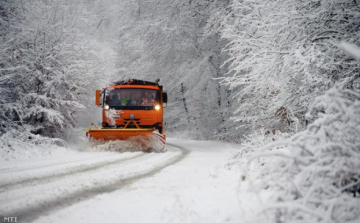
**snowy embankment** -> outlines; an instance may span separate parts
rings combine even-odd
[[[335,87],[326,92],[323,96],[316,98],[307,115],[309,119],[314,120],[305,130],[285,139],[274,139],[274,143],[265,142],[270,136],[262,133],[257,136],[253,135],[242,146],[244,150],[234,158],[234,164],[240,163],[243,183],[240,183],[240,196],[244,195],[259,203],[255,212],[247,211],[246,219],[250,222],[327,222],[359,222],[360,218],[360,129],[360,93]],[[264,140],[264,146],[258,145]],[[245,203],[244,208],[249,209]]]
[[[1,216],[18,216],[18,222],[24,221],[47,222],[97,222],[102,221],[113,222],[238,222],[242,220],[237,193],[239,178],[237,170],[226,168],[228,158],[237,151],[236,146],[218,142],[195,141],[174,139],[169,138],[167,147],[169,151],[162,153],[122,152],[124,153],[91,151],[73,152],[60,156],[3,162],[0,166],[0,204]]]
[[[61,139],[44,137],[25,132],[20,132],[15,130],[11,130],[0,136],[0,161],[2,164],[7,163],[6,165],[8,165],[7,161],[30,159],[45,157],[60,156],[66,154],[71,154],[75,152],[71,149],[70,149],[65,141]]]

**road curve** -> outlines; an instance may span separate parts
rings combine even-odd
[[[113,191],[118,190],[138,180],[152,176],[169,166],[175,164],[185,158],[190,152],[183,147],[173,144],[167,144],[168,153],[152,153],[136,155],[128,158],[117,159],[106,162],[102,162],[92,165],[86,165],[74,168],[69,168],[60,172],[39,177],[32,177],[18,181],[3,182],[0,186],[0,217],[7,216],[16,216],[19,222],[30,222],[41,216],[104,193],[109,193]],[[0,218],[1,223],[4,218]]]

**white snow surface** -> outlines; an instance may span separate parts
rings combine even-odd
[[[18,222],[35,222],[39,223],[58,222],[243,222],[238,193],[240,176],[236,170],[226,167],[231,156],[238,151],[238,146],[221,142],[207,141],[196,141],[171,138],[167,138],[167,152],[163,153],[83,151],[79,152],[75,151],[57,156],[37,158],[22,160],[13,160],[0,163],[0,216],[18,216]]]

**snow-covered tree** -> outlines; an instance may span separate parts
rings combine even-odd
[[[345,41],[359,45],[359,21],[360,9],[358,1],[343,0],[327,1],[264,1],[234,0],[222,23],[224,37],[231,41],[226,49],[230,54],[228,76],[222,79],[222,83],[227,85],[232,89],[238,89],[239,106],[235,120],[247,122],[258,131],[248,137],[243,145],[246,148],[236,155],[234,163],[238,164],[243,175],[240,185],[240,195],[250,196],[248,192],[254,192],[255,204],[250,207],[246,204],[242,205],[249,222],[358,222],[360,214],[359,188],[360,176],[360,143],[359,139],[360,129],[359,60],[351,56],[355,54],[352,48],[350,55],[341,49],[349,49],[349,45],[343,44],[339,47],[339,41]],[[248,165],[242,165],[246,159]]]
[[[223,20],[223,37],[230,41],[226,49],[230,56],[228,63],[230,67],[228,76],[222,80],[223,84],[227,85],[232,89],[240,87],[237,97],[241,104],[237,110],[236,121],[243,121],[253,126],[257,129],[261,127],[274,131],[276,130],[296,132],[305,128],[308,120],[304,116],[314,98],[333,86],[338,82],[342,82],[350,88],[354,87],[353,82],[359,78],[359,69],[358,62],[346,55],[336,46],[340,40],[358,43],[360,36],[358,31],[359,23],[359,2],[351,0],[319,1],[305,1],[293,0],[267,1],[233,0],[229,11]]]
[[[257,208],[256,213],[263,213],[256,216],[246,215],[251,221],[262,222],[357,222],[360,217],[360,138],[360,94],[354,91],[334,86],[323,95],[316,98],[309,110],[308,116],[315,121],[308,126],[306,130],[298,133],[286,140],[281,140],[252,151],[247,151],[248,155],[242,157],[248,159],[248,165],[244,167],[243,188],[248,192],[255,192],[262,200],[262,205]],[[261,196],[266,192],[267,196]]]
[[[90,34],[91,29],[86,20],[86,15],[78,3],[74,3],[70,1],[58,0],[50,1],[43,0],[39,1],[1,1],[1,35],[0,64],[0,85],[1,89],[0,114],[1,122],[0,135],[15,128],[19,130],[47,136],[57,136],[66,128],[74,126],[78,112],[84,107],[79,101],[81,95],[85,92],[84,87],[88,84],[89,76],[93,76],[92,63],[96,63],[96,58],[89,42],[85,37]]]

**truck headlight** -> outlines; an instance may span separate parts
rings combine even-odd
[[[156,105],[155,108],[155,110],[160,110],[160,106],[158,105]]]
[[[108,110],[110,108],[109,105],[105,104],[104,107],[105,110]]]

